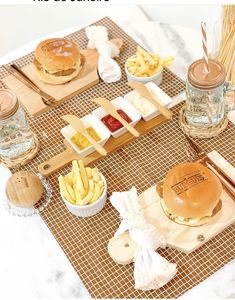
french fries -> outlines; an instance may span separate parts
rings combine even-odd
[[[79,161],[79,164],[81,176],[83,184],[85,190],[87,190],[89,185],[88,184],[88,179],[86,171],[84,165],[82,161]]]
[[[73,204],[75,204],[76,203],[74,199],[71,196],[68,191],[66,183],[63,176],[61,176],[57,179],[59,179],[60,192],[66,200]]]
[[[96,202],[101,196],[104,190],[104,183],[97,168],[93,168],[85,167],[83,162],[74,160],[72,163],[72,171],[65,176],[59,176],[58,181],[59,179],[60,192],[63,197],[69,202],[78,206],[82,206]]]
[[[167,57],[163,59],[162,60],[158,54],[148,52],[139,46],[137,46],[137,51],[135,55],[131,57],[127,60],[127,68],[128,72],[134,76],[141,77],[148,77],[152,76],[157,73],[165,67],[169,66],[173,61],[175,59],[171,56]]]

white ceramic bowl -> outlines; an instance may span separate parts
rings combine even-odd
[[[132,122],[129,124],[133,126],[133,127],[138,123],[141,118],[140,114],[137,111],[133,106],[121,97],[118,97],[111,101],[111,102],[114,106],[116,109],[120,109],[122,110],[131,118]],[[100,120],[105,116],[108,114],[102,107],[100,107],[98,108],[91,113]],[[111,135],[115,138],[119,137],[127,131],[123,126],[122,128],[114,132],[109,131]],[[109,130],[107,127],[106,128]]]
[[[146,114],[141,113],[136,106],[132,103],[133,99],[139,96],[137,92],[134,90],[124,96],[124,99],[134,106],[141,116],[145,121],[148,121],[160,114],[159,110],[156,108],[149,102],[149,106],[152,108],[150,113]],[[171,97],[170,97],[160,88],[155,84],[152,82],[150,82],[144,85],[152,92],[152,93],[156,95],[156,97],[160,100],[162,105],[166,107],[167,107],[170,105],[171,101]]]
[[[101,139],[98,143],[102,145],[102,146],[106,143],[110,136],[110,132],[109,131],[103,123],[91,114],[90,114],[88,115],[87,115],[82,118],[81,119],[85,127],[92,127],[97,132]],[[72,137],[77,133],[75,129],[70,125],[67,126],[61,129],[61,133],[74,149],[77,153],[83,156],[86,156],[90,154],[95,151],[94,147],[90,146],[81,151],[79,149],[71,140]]]
[[[104,181],[104,190],[100,198],[95,202],[94,203],[82,206],[78,206],[73,204],[69,202],[61,195],[62,198],[67,208],[70,212],[78,217],[83,217],[83,218],[92,216],[98,213],[102,210],[105,205],[107,198],[107,184],[105,178],[102,174],[99,175],[101,176],[103,183]]]
[[[140,82],[144,84],[149,82],[153,82],[157,85],[159,86],[162,81],[163,75],[163,69],[162,69],[158,72],[152,76],[148,77],[141,77],[135,76],[130,73],[129,72],[127,68],[127,60],[125,64],[125,73],[126,71],[128,81],[135,81]]]

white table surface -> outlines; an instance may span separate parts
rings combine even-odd
[[[0,299],[7,299],[14,298],[18,299],[39,298],[90,298],[89,294],[60,247],[47,227],[39,216],[27,218],[20,218],[12,216],[0,204],[0,235],[1,239],[0,256]],[[154,23],[147,20],[138,8],[130,12],[128,21],[120,16],[115,16],[115,13],[111,16],[117,23],[141,44],[150,50],[154,50],[164,55],[175,55],[176,61],[171,68],[176,74],[185,79],[187,72],[187,68],[190,63],[201,56],[200,39],[200,33],[187,28],[171,25]],[[203,282],[186,293],[181,298],[187,299],[210,298],[235,298],[235,261],[233,261]],[[39,39],[11,53],[4,57],[0,58],[0,65],[4,64],[33,50]],[[62,36],[79,29],[79,27],[73,28],[52,35],[54,36]],[[184,98],[184,94],[173,100],[174,104]],[[235,121],[235,114],[234,112],[230,114]],[[138,23],[135,21],[138,15]]]

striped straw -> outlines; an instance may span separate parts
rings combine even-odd
[[[202,41],[203,50],[204,64],[204,69],[205,73],[209,73],[210,72],[209,67],[208,57],[207,42],[206,28],[206,24],[205,22],[201,22]]]

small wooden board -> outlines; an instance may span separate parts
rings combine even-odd
[[[192,227],[178,224],[172,221],[166,216],[161,207],[160,198],[156,190],[156,186],[153,186],[139,196],[139,200],[142,207],[143,207],[145,216],[149,223],[153,224],[155,226],[165,235],[167,242],[167,246],[178,250],[188,254],[194,251],[200,247],[205,243],[221,232],[235,221],[235,201],[223,190],[221,198],[222,202],[222,210],[210,223],[197,227]],[[112,238],[109,243],[108,249],[111,256],[117,263],[124,264],[130,263],[133,259],[136,248],[131,239],[128,232],[116,237]]]
[[[87,165],[92,163],[104,157],[97,152],[96,151],[85,157],[82,156],[75,152],[69,144],[65,141],[66,148],[63,152],[48,160],[40,164],[38,167],[39,172],[44,176],[49,176],[63,168],[73,160],[77,159],[78,160],[83,160],[84,164]],[[110,154],[115,151],[136,139],[133,135],[128,132],[117,138],[113,138],[112,135],[107,142],[104,147],[109,155]],[[166,122],[168,120],[164,116],[160,115],[146,122],[141,119],[135,127],[136,130],[140,132],[140,135],[143,135],[154,129],[156,127]]]
[[[39,80],[34,70],[34,65],[32,64],[27,65],[22,69],[39,88],[50,95],[58,101],[58,105],[71,98],[75,95],[84,91],[95,85],[99,82],[99,77],[97,73],[98,53],[96,50],[89,49],[85,49],[80,52],[85,56],[86,61],[81,71],[77,77],[71,81],[67,83],[60,85],[53,85],[47,84]],[[35,117],[53,108],[44,104],[40,96],[35,92],[22,83],[12,75],[11,75],[4,78],[3,81],[8,88],[15,92],[18,98],[22,104],[29,114]]]

